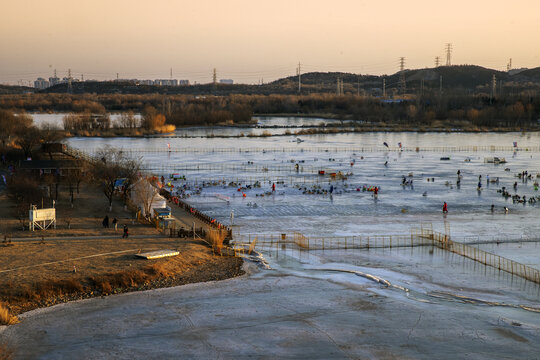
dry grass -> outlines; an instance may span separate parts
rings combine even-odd
[[[166,263],[154,263],[156,264],[149,265],[141,269],[127,270],[94,277],[90,278],[90,282],[92,283],[94,288],[100,291],[104,294],[111,294],[114,289],[119,289],[139,287],[148,284],[153,281],[160,278],[165,278],[174,274],[175,273],[166,268]]]
[[[58,303],[77,299],[151,288],[203,281],[224,279],[238,274],[239,268],[234,259],[214,255],[209,247],[195,241],[157,237],[120,239],[120,235],[118,239],[65,240],[47,241],[43,244],[38,240],[30,242],[14,242],[13,246],[0,247],[0,270],[20,269],[0,274],[0,297],[15,315],[35,308],[50,306]],[[143,260],[135,257],[138,248],[142,252],[163,249],[177,249],[181,255],[167,259]],[[108,254],[103,256],[84,258],[94,254]],[[27,268],[29,264],[49,264]]]
[[[226,235],[226,231],[214,230],[208,230],[205,237],[208,242],[212,247],[214,253],[221,254],[221,252]]]
[[[19,321],[17,317],[11,314],[9,310],[2,304],[0,304],[0,325],[12,325],[18,323]],[[2,359],[1,355],[2,353],[1,348],[1,344],[0,347],[0,359]]]

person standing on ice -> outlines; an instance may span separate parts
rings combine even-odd
[[[273,183],[272,186],[272,192],[275,192],[275,183]]]
[[[444,202],[442,210],[444,215],[445,214],[448,213],[448,207],[446,202]]]

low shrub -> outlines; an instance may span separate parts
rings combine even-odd
[[[17,317],[11,314],[9,310],[2,304],[0,304],[0,325],[12,325],[18,323],[19,321]],[[1,354],[2,354],[1,347],[0,349],[0,359],[2,359]]]

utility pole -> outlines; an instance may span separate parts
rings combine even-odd
[[[493,73],[492,78],[491,101],[493,100],[493,99],[496,95],[496,75],[494,74]]]
[[[386,81],[387,80],[383,79],[383,98],[386,98]]]
[[[214,88],[217,87],[217,72],[215,67],[213,70],[213,84]]]
[[[447,43],[446,46],[446,66],[451,66],[451,59],[452,49],[452,45],[451,43]]]
[[[298,92],[300,95],[301,91],[301,64],[299,61],[297,69],[298,83]]]
[[[400,73],[399,84],[400,92],[401,94],[405,94],[406,90],[406,83],[404,70],[405,68],[405,57],[400,57]]]
[[[438,56],[436,57],[435,58],[435,67],[439,67],[440,65],[440,57]]]

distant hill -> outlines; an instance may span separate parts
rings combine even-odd
[[[523,71],[513,75],[504,72],[473,65],[457,65],[453,66],[442,66],[435,68],[404,70],[407,92],[418,92],[422,86],[426,89],[438,89],[441,77],[444,91],[451,90],[468,94],[489,89],[494,75],[497,82],[511,82],[517,84],[540,86],[540,67]],[[71,91],[76,94],[86,93],[109,94],[150,94],[154,93],[167,94],[214,95],[247,94],[296,94],[298,90],[298,76],[289,76],[263,85],[229,84],[201,84],[186,86],[161,86],[139,85],[133,82],[119,82],[115,81],[97,82],[73,82]],[[398,89],[401,74],[399,72],[389,75],[363,75],[340,72],[309,72],[301,75],[302,93],[335,93],[337,88],[337,81],[339,77],[343,82],[344,91],[350,93],[362,92],[373,93],[382,91],[383,81],[385,81],[387,92]],[[38,92],[51,93],[68,93],[68,84],[60,84]]]
[[[30,92],[34,92],[35,90],[36,89],[24,86],[20,86],[2,85],[0,83],[0,94],[21,94]]]
[[[518,73],[513,76],[513,78],[517,79],[521,79],[521,81],[526,81],[539,82],[540,84],[540,67],[536,67],[536,68],[525,70]]]

